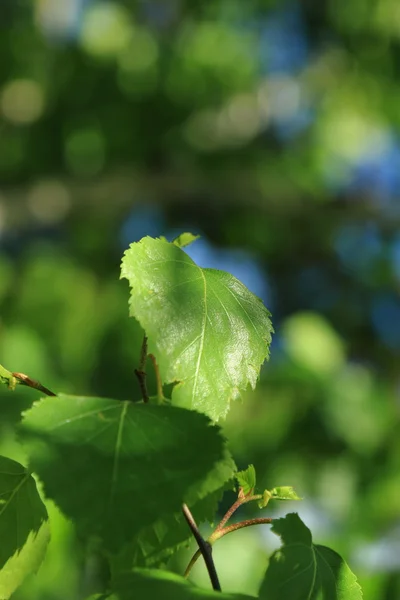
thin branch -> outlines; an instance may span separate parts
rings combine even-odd
[[[255,518],[251,519],[245,520],[231,525],[218,530],[214,531],[212,535],[209,539],[213,542],[228,534],[232,532],[243,528],[261,524],[271,524],[274,520],[271,518]]]
[[[159,370],[158,364],[156,358],[153,354],[148,355],[152,362],[156,377],[157,391],[157,398],[160,404],[163,400],[164,399],[163,390],[163,386],[161,376]]]
[[[199,550],[203,557],[210,579],[212,586],[215,591],[221,591],[221,588],[212,556],[212,549],[211,544],[202,537],[195,521],[189,509],[186,504],[183,503],[182,510],[186,520],[194,536],[199,547]]]
[[[213,533],[215,533],[222,529],[224,526],[234,513],[241,505],[251,501],[258,500],[263,497],[259,494],[255,495],[247,496],[240,496],[235,502],[228,510],[218,525]],[[209,537],[213,539],[213,534]]]
[[[201,555],[201,553],[200,549],[197,549],[195,553],[193,555],[185,571],[184,576],[186,579],[189,575],[191,570],[198,559]]]
[[[48,396],[56,396],[56,394],[44,386],[39,382],[32,379],[28,376],[22,373],[13,372],[12,374],[19,383],[37,390],[43,393]]]
[[[218,539],[231,532],[231,531],[256,524],[272,522],[272,519],[267,518],[253,519],[249,521],[243,521],[228,527],[223,527],[241,505],[251,501],[258,500],[262,498],[261,494],[245,496],[239,493],[239,497],[238,498],[225,514],[218,525],[209,537],[207,541],[212,544]],[[192,557],[185,571],[184,577],[187,577],[201,554],[199,550],[197,550]]]
[[[144,403],[148,403],[149,399],[146,380],[146,374],[145,367],[146,369],[147,350],[147,338],[145,334],[142,343],[140,356],[139,365],[137,369],[135,369],[135,373],[138,379],[139,384],[141,391],[142,396]]]

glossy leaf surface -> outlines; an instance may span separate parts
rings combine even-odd
[[[215,420],[226,415],[229,409],[230,401],[240,396],[240,392],[248,386],[255,387],[261,365],[268,356],[272,330],[269,313],[261,301],[233,276],[223,271],[201,268],[179,247],[162,239],[146,237],[139,242],[132,244],[123,257],[121,272],[121,277],[127,278],[131,287],[130,314],[138,320],[148,336],[150,348],[157,358],[164,383],[177,382],[172,395],[172,402],[176,405],[198,410],[206,413]]]

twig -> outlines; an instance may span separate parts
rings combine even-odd
[[[241,505],[251,501],[258,500],[263,497],[259,494],[255,495],[247,496],[240,496],[235,502],[229,509],[221,520],[217,527],[216,526],[215,532],[217,532],[223,528],[224,526],[234,513]]]
[[[271,518],[266,518],[256,518],[245,520],[239,522],[226,527],[220,529],[213,532],[209,539],[212,543],[231,532],[236,531],[243,528],[261,524],[271,524],[274,520]]]
[[[39,382],[32,379],[28,376],[22,373],[13,372],[12,374],[15,379],[21,384],[35,389],[49,396],[56,396],[56,394],[44,386]]]
[[[139,367],[135,371],[136,376],[137,376],[142,396],[144,403],[148,403],[149,398],[146,381],[146,371],[145,371],[147,355],[147,338],[145,334],[144,336],[141,349],[139,364]]]
[[[158,364],[156,358],[153,354],[148,355],[152,362],[156,377],[157,393],[157,398],[159,403],[163,402],[164,397],[163,392],[163,386],[161,376],[159,370]]]
[[[235,530],[257,524],[271,523],[273,519],[267,518],[259,518],[243,521],[227,527],[224,527],[225,525],[235,512],[241,505],[251,501],[259,500],[263,497],[260,494],[244,496],[240,490],[239,492],[239,497],[228,510],[223,517],[220,522],[207,540],[211,545],[221,537]],[[192,557],[185,571],[184,577],[187,577],[200,555],[199,551],[197,551]]]
[[[212,549],[211,544],[202,537],[195,521],[189,509],[186,504],[183,503],[182,510],[186,520],[194,536],[199,547],[199,550],[203,557],[210,579],[212,586],[215,591],[221,591],[221,588],[212,556]]]

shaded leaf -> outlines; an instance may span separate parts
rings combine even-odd
[[[47,518],[47,511],[38,493],[35,481],[26,468],[13,460],[0,455],[0,568],[5,564],[7,560],[24,546],[30,533],[37,533],[42,524]]]
[[[285,518],[274,520],[272,530],[282,538],[282,547],[272,555],[259,595],[260,600],[281,600],[285,598],[292,600],[302,600],[306,598],[310,600],[362,600],[362,592],[356,578],[344,560],[335,552],[327,547],[313,544],[310,530],[303,523],[297,514],[289,514]]]
[[[112,569],[113,573],[129,570],[136,566],[158,567],[164,564],[176,550],[194,538],[181,511],[157,520],[155,524],[147,527],[141,531],[132,543],[126,546],[112,562]],[[198,525],[206,521],[211,523],[214,519],[219,503],[225,490],[232,486],[229,480],[225,485],[210,493],[200,500],[190,505],[191,511]],[[232,468],[227,461],[228,468]],[[208,478],[205,483],[210,483]]]
[[[215,488],[207,489],[208,473],[222,463],[216,474],[220,487],[232,476],[232,463],[219,430],[205,415],[174,407],[139,404],[101,398],[89,398],[60,395],[54,398],[43,399],[26,412],[21,427],[21,433],[30,457],[31,466],[43,481],[45,493],[56,502],[66,515],[74,519],[81,532],[100,536],[110,550],[118,550],[144,528],[164,517],[179,512],[182,502],[199,500]]]
[[[6,563],[0,571],[0,600],[7,600],[22,583],[28,575],[35,573],[43,561],[50,538],[50,530],[48,522],[44,521],[37,532],[31,531],[22,549],[14,554]]]
[[[255,387],[261,364],[268,356],[272,330],[270,314],[261,301],[233,276],[223,271],[200,268],[182,249],[164,240],[147,237],[129,247],[123,258],[120,277],[127,278],[131,287],[130,314],[137,319],[146,332],[152,352],[156,354],[162,377],[165,383],[179,382],[172,391],[172,404],[205,412],[214,420],[227,415],[230,401],[240,396],[240,391],[248,386]]]
[[[240,594],[228,594],[205,589],[198,588],[182,577],[171,572],[151,569],[136,569],[131,572],[121,575],[114,580],[112,584],[112,591],[107,595],[98,594],[89,600],[136,600],[142,598],[169,600],[200,600],[204,599],[227,600],[254,600],[254,597]]]

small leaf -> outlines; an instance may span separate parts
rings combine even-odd
[[[0,366],[0,382],[7,385],[9,389],[14,390],[17,382],[16,378],[12,375],[12,373],[6,369],[1,365]]]
[[[255,387],[261,365],[268,356],[272,330],[270,314],[261,301],[233,276],[223,271],[201,268],[180,248],[163,240],[147,237],[129,247],[123,258],[120,277],[127,278],[131,287],[130,314],[137,319],[146,332],[151,350],[156,356],[164,383],[177,383],[172,390],[172,404],[207,413],[214,421],[227,415],[231,399],[236,399],[247,386]]]
[[[181,248],[189,245],[195,241],[200,238],[200,235],[196,235],[188,232],[185,232],[176,237],[172,242],[172,243]]]
[[[9,558],[22,549],[30,533],[36,534],[43,523],[47,518],[47,511],[38,493],[35,481],[24,466],[6,457],[0,456],[0,569],[6,563]]]
[[[233,476],[232,463],[219,429],[205,415],[170,406],[142,404],[99,398],[88,398],[61,395],[41,400],[25,413],[21,428],[21,434],[30,458],[30,464],[43,482],[45,493],[56,502],[66,515],[74,520],[82,534],[100,536],[111,551],[119,550],[144,528],[169,515],[177,513],[183,501],[194,503],[222,485]],[[215,479],[207,485],[210,471],[214,472]]]
[[[255,488],[256,482],[256,474],[255,470],[254,465],[250,464],[246,470],[241,471],[236,474],[236,478],[240,487],[242,490],[245,497],[253,493]]]
[[[266,490],[265,489],[262,495],[262,498],[258,501],[258,505],[260,509],[265,508],[267,505],[272,496],[270,491]]]
[[[298,496],[293,487],[289,486],[280,486],[272,489],[270,493],[271,495],[271,499],[284,500],[302,500],[302,498]]]
[[[322,600],[362,600],[362,592],[355,576],[342,558],[335,552],[327,547],[313,544],[310,530],[303,523],[297,514],[288,514],[285,518],[274,520],[272,530],[282,538],[282,547],[271,556],[268,568],[259,595],[260,600],[282,600],[286,598],[293,600],[315,599]]]

